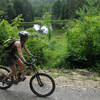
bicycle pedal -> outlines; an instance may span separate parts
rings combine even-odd
[[[19,81],[23,81],[26,80],[26,77],[22,77],[24,78],[19,78]]]

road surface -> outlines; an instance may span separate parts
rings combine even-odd
[[[41,98],[34,95],[31,91],[29,87],[28,81],[26,81],[24,82],[17,84],[19,85],[13,86],[7,90],[5,91],[6,90],[1,90],[0,88],[0,100],[100,100],[100,89],[94,89],[80,88],[81,89],[77,88],[78,89],[72,88],[66,88],[68,87],[64,88],[65,87],[61,88],[56,87],[56,89],[54,93],[50,96],[46,98]]]

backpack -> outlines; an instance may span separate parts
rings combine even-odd
[[[11,49],[12,45],[16,40],[15,38],[11,38],[7,39],[5,42],[4,40],[3,47],[4,52],[5,51],[9,51]]]

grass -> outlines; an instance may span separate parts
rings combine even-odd
[[[98,75],[96,74],[95,75],[94,74],[92,78],[94,81],[98,81],[97,80]]]

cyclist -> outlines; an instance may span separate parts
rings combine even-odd
[[[28,65],[28,64],[25,59],[22,53],[22,49],[23,47],[25,51],[28,55],[33,57],[32,53],[26,48],[25,43],[27,42],[29,34],[27,31],[20,31],[19,34],[20,40],[13,41],[15,42],[11,45],[11,49],[10,52],[5,54],[4,59],[4,60],[6,63],[9,68],[10,66],[11,71],[5,78],[3,81],[5,81],[11,77],[11,76],[16,75],[16,65],[21,66],[19,68],[19,72],[22,73],[22,72],[24,68],[24,64]],[[25,79],[26,78],[22,75],[21,75],[21,79]],[[18,57],[17,55],[18,53]]]

